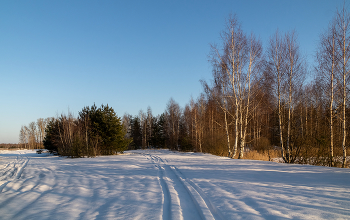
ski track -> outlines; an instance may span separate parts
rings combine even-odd
[[[144,156],[153,163],[158,170],[159,181],[162,191],[162,201],[163,209],[161,219],[206,219],[208,220],[223,219],[222,215],[212,203],[202,190],[194,183],[190,180],[186,178],[176,166],[168,164],[168,160],[162,158],[156,155],[144,154]]]
[[[0,193],[3,192],[4,188],[10,183],[20,178],[25,168],[28,164],[29,160],[29,158],[20,154],[20,155],[17,156],[15,160],[11,161],[5,165],[0,174]]]

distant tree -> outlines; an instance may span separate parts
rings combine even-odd
[[[43,143],[42,144],[45,134],[46,122],[43,118],[39,118],[36,123],[38,130],[38,140],[39,148],[41,148]]]
[[[22,147],[27,148],[27,136],[25,126],[21,126],[19,138],[19,143]]]
[[[132,142],[131,133],[131,129],[132,115],[125,113],[122,118],[122,122],[123,128],[125,135],[125,137],[124,138],[129,140],[130,142],[130,144],[129,143],[128,148],[130,148],[130,145]]]
[[[152,126],[152,143],[155,147],[160,148],[165,148],[166,146],[166,142],[165,125],[165,118],[164,113],[159,116],[154,118]]]
[[[150,106],[148,106],[147,111],[146,126],[145,125],[146,129],[146,131],[147,135],[146,133],[147,146],[148,148],[152,146],[153,145],[151,141],[152,141],[152,133],[153,121],[153,117],[152,110]]]
[[[165,114],[165,125],[166,123],[165,129],[168,139],[169,144],[169,148],[173,150],[178,150],[179,148],[179,130],[180,126],[181,110],[179,104],[174,101],[175,100],[171,98],[167,104]]]
[[[59,121],[53,118],[48,122],[48,123],[45,130],[46,134],[43,141],[44,148],[50,151],[51,152],[58,152],[58,148],[60,143],[58,138],[59,134],[58,128],[59,124]]]
[[[140,122],[140,126],[142,135],[141,137],[142,143],[142,149],[145,149],[147,145],[147,118],[146,114],[142,111],[144,110],[140,110],[139,113],[138,117],[139,117]]]
[[[137,117],[135,117],[131,119],[131,130],[130,134],[132,139],[132,143],[131,144],[133,147],[133,149],[138,149],[142,147],[142,133],[140,119]]]
[[[38,136],[36,123],[35,122],[31,122],[31,124],[30,122],[28,127],[29,137],[29,149],[35,149],[37,146],[37,136]]]
[[[199,152],[203,152],[202,147],[204,139],[205,120],[206,106],[205,100],[204,98],[204,94],[200,94],[202,95],[198,98],[197,102],[191,105],[194,118],[194,126],[196,141],[196,147],[198,146],[199,149],[198,150]]]

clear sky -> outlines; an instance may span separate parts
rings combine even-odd
[[[18,0],[10,1],[2,0],[0,6],[0,143],[17,143],[20,127],[40,118],[56,116],[69,110],[76,115],[85,106],[109,104],[121,118],[125,112],[136,116],[140,109],[146,110],[149,105],[155,115],[163,113],[167,103],[171,97],[183,107],[192,97],[196,98],[203,91],[199,80],[203,79],[209,81],[211,77],[211,68],[208,58],[211,43],[221,43],[220,34],[230,13],[237,15],[245,32],[257,34],[265,45],[270,37],[278,29],[283,32],[295,29],[298,34],[301,50],[308,57],[311,66],[320,34],[328,25],[337,9],[342,7],[344,0],[232,0],[228,1],[184,0],[135,1],[131,0],[92,1],[86,0],[40,0],[26,1]]]

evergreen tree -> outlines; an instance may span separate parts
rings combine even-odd
[[[132,141],[133,141],[131,145],[133,148],[134,149],[140,149],[142,145],[142,133],[140,123],[140,119],[137,117],[135,117],[131,119],[131,135]]]
[[[155,118],[152,126],[152,136],[151,138],[152,146],[159,148],[164,148],[165,146],[165,134],[164,129],[165,119],[164,114],[161,114],[159,117]]]
[[[107,105],[103,105],[98,109],[95,104],[91,107],[84,107],[80,113],[79,111],[79,118],[75,119],[70,114],[68,118],[64,115],[49,122],[46,131],[46,136],[44,140],[44,145],[46,149],[57,152],[62,155],[74,157],[104,155],[109,155],[125,151],[130,142],[131,141],[125,137],[125,130],[124,130],[120,119],[112,108]]]
[[[96,116],[94,117],[96,121],[92,121],[97,128],[101,137],[103,144],[103,148],[104,154],[113,154],[118,152],[122,152],[127,149],[128,141],[124,140],[125,133],[122,126],[120,117],[119,119],[116,114],[112,108],[107,105],[106,106],[102,105],[96,112]]]
[[[58,152],[58,145],[56,139],[58,135],[58,121],[53,119],[54,120],[49,121],[45,130],[46,134],[46,135],[43,141],[44,148],[50,151],[51,152]]]

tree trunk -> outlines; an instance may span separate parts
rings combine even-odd
[[[231,157],[232,152],[231,151],[229,136],[228,126],[227,119],[227,114],[225,110],[224,112],[225,128],[227,139],[228,155],[228,157]]]

